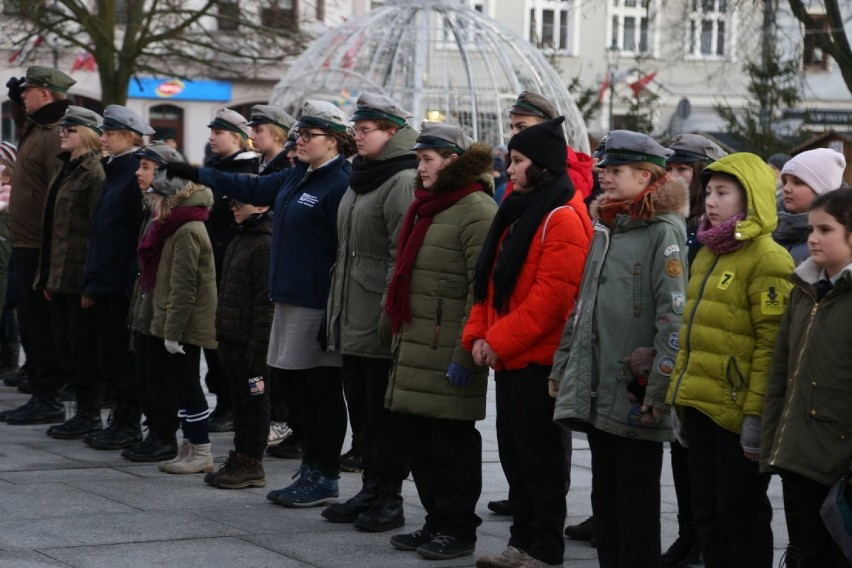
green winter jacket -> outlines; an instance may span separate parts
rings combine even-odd
[[[328,350],[348,355],[387,359],[392,358],[390,341],[381,339],[378,332],[378,323],[384,304],[384,296],[395,266],[397,242],[403,219],[413,197],[416,173],[416,167],[396,172],[374,190],[364,193],[358,193],[350,187],[344,195],[338,208],[337,228],[338,246],[328,301]],[[416,156],[412,149],[419,133],[409,126],[397,131],[385,146],[377,163]]]
[[[207,348],[216,348],[215,331],[215,316],[217,297],[216,276],[211,243],[204,222],[192,221],[183,225],[165,240],[157,271],[156,282],[152,293],[153,313],[150,331],[153,336]],[[213,193],[205,186],[195,185],[195,190],[175,207],[213,206]]]
[[[745,415],[761,416],[772,354],[782,316],[790,294],[793,263],[788,251],[773,241],[771,234],[777,223],[773,174],[766,164],[753,154],[740,153],[731,155],[708,166],[704,172],[719,172],[735,177],[746,190],[746,218],[736,225],[736,239],[750,241],[745,246],[729,254],[716,255],[706,246],[699,251],[692,267],[680,337],[681,347],[667,399],[668,404],[692,407],[704,413],[722,428],[739,434]]]
[[[852,264],[842,271],[833,288],[818,303],[816,288],[821,269],[809,259],[797,268],[792,278],[795,285],[776,342],[765,398],[762,426],[761,463],[763,471],[786,471],[793,472],[827,486],[837,482],[852,466],[852,337],[849,333],[849,323],[852,319]]]
[[[651,193],[654,214],[636,220],[627,215],[617,215],[612,230],[599,220],[595,224],[595,234],[586,263],[578,299],[566,325],[550,376],[559,383],[554,419],[565,426],[581,430],[587,424],[616,435],[651,441],[667,441],[672,436],[667,417],[652,427],[640,424],[642,403],[665,410],[665,396],[678,348],[677,334],[681,321],[681,310],[686,284],[686,216],[688,212],[688,196],[686,184],[679,179],[666,182]],[[627,387],[635,378],[624,362],[637,348],[654,347],[656,352],[643,400],[632,401]],[[591,213],[595,219],[603,197],[592,204]]]
[[[453,205],[435,215],[416,258],[410,279],[410,300],[412,321],[405,323],[395,339],[395,354],[385,404],[392,411],[444,419],[479,420],[485,417],[488,368],[475,365],[471,354],[461,346],[462,332],[473,303],[473,273],[479,253],[498,208],[491,195],[494,184],[489,172],[493,161],[489,146],[476,143],[442,171],[432,191],[441,191],[444,184],[451,190],[465,187],[477,179],[484,181],[485,190],[468,194]],[[446,374],[451,361],[473,372],[472,382],[466,388],[449,385]]]

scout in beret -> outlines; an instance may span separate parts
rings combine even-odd
[[[169,163],[185,163],[184,157],[174,148],[162,141],[157,141],[136,151],[134,154],[139,160],[139,167],[136,172],[136,177],[141,191],[146,191],[150,188],[154,176],[159,169]]]
[[[259,174],[268,175],[290,166],[292,163],[284,149],[287,140],[295,123],[295,118],[279,107],[272,105],[254,105],[251,109],[249,119],[247,123],[251,130],[251,139],[253,143],[254,150],[260,154]]]
[[[445,149],[453,153],[461,155],[473,142],[472,138],[465,135],[459,126],[452,124],[427,121],[422,121],[421,126],[420,133],[413,148],[414,150],[427,149]]]
[[[381,94],[367,92],[363,92],[359,97],[356,103],[356,111],[350,119],[353,122],[364,120],[372,120],[376,121],[387,120],[399,127],[404,127],[407,123],[407,119],[414,118],[410,112],[403,109],[391,98]]]
[[[95,132],[99,137],[102,132],[101,127],[103,119],[100,115],[86,108],[72,105],[69,105],[60,123],[60,127],[66,128],[73,126],[83,126]]]
[[[208,139],[211,156],[207,161],[208,166],[224,171],[257,174],[259,167],[259,160],[256,154],[252,151],[250,141],[251,131],[246,118],[231,109],[223,108],[217,111],[213,119],[208,125],[210,132]],[[208,227],[222,225],[229,236],[233,234],[230,228],[232,217],[230,208],[225,200],[217,200],[208,223]],[[221,266],[219,261],[224,253],[224,248],[230,240],[230,236],[219,243],[213,242],[215,256],[217,260],[217,267]]]
[[[127,107],[119,105],[108,105],[104,110],[104,116],[102,141],[106,152],[110,155],[110,162],[114,158],[127,152],[133,148],[141,148],[144,144],[143,136],[155,134],[154,129],[148,124],[134,111]]]
[[[306,100],[294,128],[298,129],[297,139],[298,159],[316,167],[331,159],[339,153],[349,157],[356,152],[356,146],[350,132],[348,117],[335,105],[326,101]]]
[[[704,213],[704,191],[701,185],[700,174],[707,165],[728,155],[719,145],[705,137],[697,134],[681,134],[672,140],[668,148],[675,152],[666,158],[667,171],[675,178],[681,178],[688,186],[690,205],[690,211],[687,217],[689,254],[691,261],[700,246],[695,236],[699,220]]]
[[[388,152],[392,154],[407,153],[409,158],[404,165],[390,165],[392,169],[416,169],[416,160],[411,150],[411,146],[418,133],[409,127],[407,120],[413,117],[411,113],[405,110],[391,98],[378,93],[362,92],[357,101],[355,113],[349,118],[354,124],[354,136],[359,158],[373,162],[389,157]],[[378,184],[367,180],[371,174],[356,167],[353,173],[359,181],[366,181],[368,186],[374,186]],[[390,141],[395,137],[397,142],[389,147]]]

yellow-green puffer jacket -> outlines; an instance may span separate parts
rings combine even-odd
[[[693,407],[702,412],[723,428],[739,434],[745,414],[761,416],[774,346],[780,323],[790,295],[792,284],[790,279],[794,266],[793,260],[785,249],[773,241],[771,234],[777,223],[775,199],[775,178],[768,166],[755,154],[737,152],[711,164],[705,170],[705,176],[717,172],[735,177],[746,190],[746,219],[737,224],[735,238],[750,242],[741,248],[728,254],[716,255],[705,246],[698,253],[691,269],[684,314],[684,322],[679,335],[680,348],[667,398],[668,404]]]

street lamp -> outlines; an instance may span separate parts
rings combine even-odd
[[[614,121],[613,108],[615,89],[615,77],[618,67],[621,50],[614,39],[610,47],[606,51],[607,71],[609,82],[609,130],[612,130]]]

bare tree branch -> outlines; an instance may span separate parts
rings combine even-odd
[[[808,11],[808,7],[803,0],[789,0],[790,7],[795,17],[804,25],[806,32],[810,32],[817,46],[832,57],[838,64],[841,74],[850,92],[852,92],[852,50],[845,31],[843,14],[838,0],[824,0],[825,15],[828,29],[826,33],[822,33],[821,24],[816,21]],[[852,3],[846,2],[847,17],[852,15]]]

